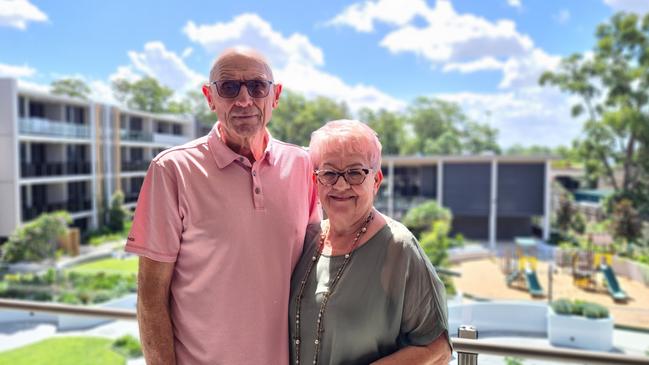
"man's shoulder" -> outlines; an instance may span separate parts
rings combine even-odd
[[[290,143],[278,140],[273,137],[272,142],[276,151],[282,154],[286,154],[298,156],[308,158],[309,155],[307,149],[304,147],[300,146]]]
[[[202,136],[202,137],[195,139],[184,144],[172,147],[161,152],[155,157],[153,158],[153,162],[163,164],[169,161],[176,161],[183,160],[194,154],[198,153],[202,153],[207,150],[208,146],[207,140],[208,136]]]

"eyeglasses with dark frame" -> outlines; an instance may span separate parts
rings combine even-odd
[[[353,168],[345,171],[341,172],[330,170],[317,170],[314,172],[319,182],[324,185],[335,185],[341,175],[349,185],[358,185],[362,184],[365,180],[371,169],[365,168]]]
[[[222,80],[209,82],[214,85],[215,84],[218,95],[224,98],[234,98],[238,96],[242,85],[245,84],[249,95],[253,98],[263,98],[269,95],[270,89],[274,81],[257,79],[258,80]]]

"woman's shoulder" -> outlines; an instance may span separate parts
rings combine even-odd
[[[417,246],[417,240],[409,229],[404,225],[400,222],[393,219],[389,217],[385,217],[386,221],[386,225],[388,229],[390,236],[390,240],[393,244],[402,246],[407,249],[416,248]]]

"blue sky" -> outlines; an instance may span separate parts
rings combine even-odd
[[[82,77],[93,88],[93,98],[114,103],[109,83],[116,78],[136,79],[145,75],[154,76],[181,95],[204,81],[213,58],[225,47],[243,45],[259,48],[272,62],[277,81],[308,96],[323,95],[346,102],[353,111],[363,107],[401,110],[417,96],[437,97],[456,102],[473,118],[499,128],[499,141],[506,146],[517,144],[567,145],[581,131],[581,122],[570,118],[570,97],[550,88],[541,88],[536,81],[541,71],[555,68],[561,57],[593,48],[595,27],[617,11],[648,12],[649,0],[472,0],[272,1],[124,1],[78,1],[0,0],[0,76],[18,77],[21,87],[43,89],[55,78],[71,76]]]

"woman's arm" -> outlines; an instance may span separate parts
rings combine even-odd
[[[446,333],[442,333],[436,340],[425,346],[408,346],[392,354],[372,363],[372,364],[377,365],[406,364],[421,365],[446,365],[451,361],[452,353],[446,337]]]

